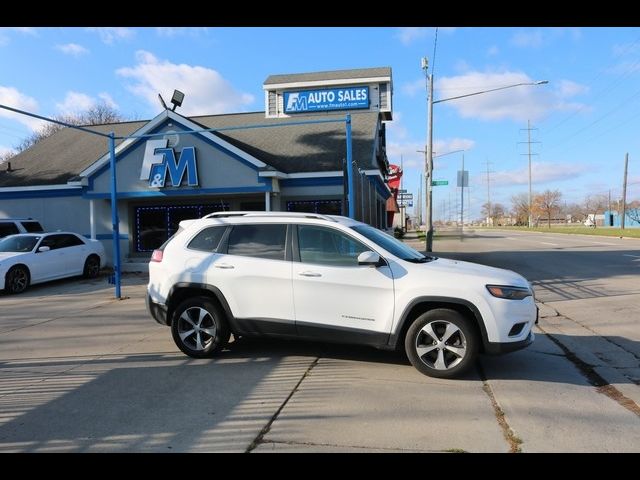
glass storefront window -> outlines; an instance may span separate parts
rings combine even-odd
[[[134,249],[136,253],[150,252],[158,248],[172,235],[178,230],[179,223],[183,220],[200,218],[209,213],[229,210],[229,204],[225,202],[220,202],[213,204],[197,204],[185,205],[143,206],[135,207]]]
[[[287,201],[287,211],[294,212],[299,212],[314,213],[332,215],[342,215],[342,200],[305,200],[303,201]]]

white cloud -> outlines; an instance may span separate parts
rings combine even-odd
[[[98,97],[108,106],[115,109],[119,108],[119,106],[108,93],[104,92],[98,94]]]
[[[560,80],[557,87],[558,93],[562,98],[566,98],[587,93],[589,91],[589,87],[569,80]]]
[[[434,156],[439,156],[445,154],[449,152],[453,152],[459,150],[465,150],[467,151],[471,149],[475,146],[475,141],[470,139],[462,138],[451,138],[453,139],[435,140],[433,146]]]
[[[126,40],[131,38],[135,35],[135,31],[129,28],[123,27],[87,27],[86,31],[98,33],[102,42],[109,45],[113,44],[117,40]]]
[[[555,40],[562,39],[563,41],[568,37],[575,42],[581,41],[582,36],[582,32],[579,28],[573,27],[552,27],[543,29],[529,30],[520,30],[511,37],[510,42],[513,46],[524,48],[537,48],[548,45]]]
[[[15,153],[15,150],[12,148],[1,145],[0,146],[0,159],[4,158],[4,156],[11,153]]]
[[[454,33],[457,29],[457,27],[438,27],[438,32],[444,33],[446,34],[450,34]]]
[[[38,103],[34,98],[22,93],[14,87],[6,87],[0,85],[0,103],[11,107],[33,113],[37,113],[38,107]],[[26,126],[33,131],[37,130],[45,122],[28,116],[8,111],[4,109],[0,109],[0,117],[10,118],[19,122]]]
[[[555,181],[573,181],[584,173],[592,169],[587,165],[583,165],[555,162],[532,162],[532,184],[544,184]],[[491,174],[491,186],[497,186],[528,185],[529,180],[528,173],[528,165],[524,165],[516,171],[498,171]]]
[[[484,93],[456,100],[448,101],[447,105],[457,110],[463,118],[476,118],[484,120],[492,120],[511,119],[516,121],[533,120],[539,119],[552,110],[573,110],[585,107],[578,103],[568,103],[563,100],[568,96],[573,95],[586,91],[584,87],[574,82],[560,80],[564,87],[551,91],[545,86],[524,85],[497,91]],[[486,73],[473,71],[462,75],[451,77],[441,77],[436,84],[437,89],[447,92],[448,98],[524,83],[529,84],[535,81],[524,73],[507,71]]]
[[[118,106],[109,94],[105,92],[98,94],[98,98],[79,92],[72,91],[68,91],[63,101],[56,103],[56,107],[61,114],[66,115],[73,115],[87,110],[102,102],[113,108],[117,108]]]
[[[544,41],[543,32],[540,30],[535,30],[533,31],[519,31],[515,33],[512,37],[510,41],[512,45],[519,47],[532,48],[537,48],[542,46]]]
[[[496,56],[499,52],[499,48],[495,45],[490,46],[487,51],[487,56]]]
[[[63,102],[56,103],[56,108],[63,114],[75,114],[90,108],[95,104],[95,99],[86,94],[73,91],[68,91]]]
[[[254,100],[254,96],[250,94],[239,92],[224,78],[215,70],[206,67],[172,63],[167,60],[160,60],[150,53],[145,51],[139,51],[135,54],[139,63],[133,67],[122,67],[115,72],[122,77],[131,79],[135,82],[128,86],[129,90],[145,99],[153,110],[158,110],[158,92],[167,100],[171,98],[174,88],[182,91],[185,95],[185,101],[179,112],[184,115],[217,114],[237,111],[246,105],[250,105]]]
[[[55,50],[56,49],[67,55],[70,55],[76,57],[89,53],[88,49],[78,44],[74,43],[69,43],[67,44],[59,44],[55,46]]]
[[[406,82],[402,84],[401,89],[403,93],[410,97],[415,97],[419,92],[426,96],[426,82],[424,78],[418,79],[410,82]]]
[[[208,32],[208,28],[204,27],[156,27],[156,32],[158,36],[171,38],[180,35],[197,35]]]
[[[640,53],[640,43],[636,42],[628,42],[630,43],[619,44],[615,44],[612,48],[613,56],[617,57],[625,55],[635,55]]]
[[[20,33],[32,36],[36,36],[38,35],[37,30],[35,27],[12,27],[12,30]]]
[[[23,35],[38,36],[37,28],[31,27],[2,27],[0,30],[0,47],[8,45],[10,42],[10,36],[6,33],[13,32],[17,32],[23,34]]]
[[[428,32],[432,29],[425,27],[400,27],[396,36],[400,41],[403,45],[409,45],[415,41],[421,39],[426,38]]]

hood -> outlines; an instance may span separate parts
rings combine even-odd
[[[484,284],[492,284],[516,286],[529,287],[528,281],[521,275],[513,271],[469,262],[440,258],[436,259],[438,260],[423,264],[433,270],[456,274],[467,275],[473,277],[478,277]]]
[[[11,258],[23,255],[25,255],[25,253],[32,253],[30,252],[0,252],[0,262],[5,259]]]

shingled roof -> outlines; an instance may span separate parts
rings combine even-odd
[[[391,77],[391,67],[377,67],[375,68],[352,69],[294,74],[281,74],[271,75],[265,80],[264,85],[281,84],[301,82],[307,82],[327,80],[335,80],[364,78],[387,77]]]
[[[338,171],[342,169],[342,159],[346,156],[345,137],[345,124],[341,123],[320,123],[216,132],[220,137],[257,158],[276,170],[286,173],[320,171]],[[107,152],[107,139],[74,129],[65,128],[10,159],[12,171],[8,173],[4,164],[0,173],[0,187],[10,187],[66,184],[99,159]],[[375,136],[378,117],[378,112],[352,113],[353,158],[361,169],[378,169],[374,158]],[[304,120],[333,119],[344,119],[344,115],[285,118],[265,118],[264,112],[190,117],[189,119],[207,128],[218,128],[248,125],[285,124]],[[144,126],[149,121],[136,121],[87,127],[102,133],[115,132],[117,137],[131,134]]]

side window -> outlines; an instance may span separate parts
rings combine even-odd
[[[0,223],[0,238],[6,236],[14,234],[20,233],[19,230],[15,224],[11,222],[12,223]]]
[[[59,244],[60,240],[63,235],[51,235],[44,238],[39,246],[39,247],[43,247],[44,246],[48,247],[52,250],[59,248],[60,248]]]
[[[222,237],[227,227],[225,226],[219,226],[213,227],[206,228],[200,232],[192,239],[188,245],[188,248],[208,252],[216,252]]]
[[[82,245],[84,245],[84,243],[81,239],[74,235],[62,234],[64,235],[60,235],[55,248],[64,248]]]
[[[331,229],[323,227],[303,225],[298,225],[298,242],[300,258],[301,262],[331,266],[358,266],[357,258],[360,253],[370,250],[370,248],[341,232]]]
[[[20,223],[22,224],[22,225],[28,233],[39,233],[44,231],[42,227],[39,222],[35,221],[24,221]]]
[[[285,260],[286,225],[274,224],[260,224],[256,225],[237,225],[233,227],[228,240],[228,254],[278,260]]]

